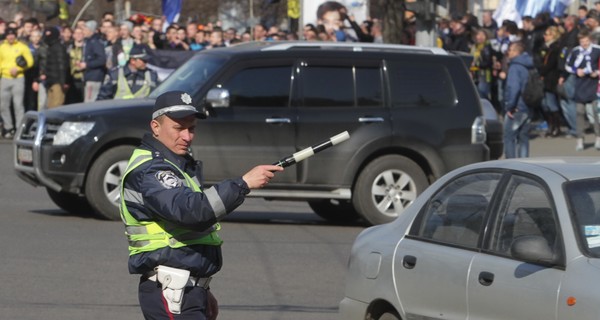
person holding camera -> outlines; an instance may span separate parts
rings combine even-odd
[[[13,139],[16,126],[19,124],[24,114],[24,100],[25,84],[24,71],[32,67],[34,62],[33,57],[27,45],[17,40],[17,30],[13,28],[8,28],[5,34],[5,41],[0,46],[0,113],[4,126],[4,132],[2,132],[2,136],[7,139]],[[12,100],[15,118],[13,123],[10,109]]]

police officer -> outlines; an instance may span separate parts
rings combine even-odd
[[[189,94],[181,91],[171,91],[161,94],[156,100],[150,124],[152,133],[144,136],[141,145],[134,151],[122,180],[121,193],[121,215],[126,227],[126,235],[129,241],[129,273],[142,275],[139,284],[139,300],[145,319],[215,319],[218,312],[216,300],[209,290],[210,277],[220,270],[222,262],[221,247],[222,242],[217,233],[220,228],[219,221],[241,204],[251,189],[264,187],[273,176],[274,172],[283,170],[280,166],[266,165],[256,166],[241,177],[221,182],[204,190],[199,180],[201,176],[201,163],[193,159],[189,151],[193,139],[198,113]]]
[[[158,80],[157,73],[153,70],[147,68],[148,54],[149,48],[143,45],[134,45],[129,54],[129,61],[127,65],[112,68],[106,76],[103,84],[98,95],[97,100],[116,99],[128,99],[146,97],[157,86]]]

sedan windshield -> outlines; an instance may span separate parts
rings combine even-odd
[[[574,222],[580,243],[580,247],[584,249],[589,256],[600,258],[600,179],[596,178],[594,179],[581,180],[568,183],[565,187],[566,193],[573,216]]]
[[[227,59],[211,55],[200,54],[193,57],[175,71],[150,94],[149,98],[156,98],[161,94],[168,91],[179,90],[187,92],[193,95],[218,71]]]

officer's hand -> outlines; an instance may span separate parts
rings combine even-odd
[[[207,290],[207,293],[208,297],[206,314],[208,320],[212,320],[217,319],[218,311],[218,302],[210,290]]]
[[[262,188],[268,183],[270,179],[274,177],[274,172],[279,171],[283,171],[282,167],[274,165],[260,165],[255,167],[245,174],[242,178],[246,183],[250,189]]]

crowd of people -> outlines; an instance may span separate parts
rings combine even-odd
[[[505,156],[528,156],[528,133],[532,119],[540,119],[538,128],[547,137],[567,136],[575,139],[575,150],[580,151],[585,149],[584,132],[592,129],[596,136],[594,147],[600,151],[600,129],[598,119],[598,60],[600,56],[600,0],[591,8],[581,5],[576,15],[568,15],[551,18],[548,13],[541,13],[533,17],[527,16],[522,18],[522,25],[520,29],[515,21],[506,20],[499,23],[492,18],[492,12],[483,12],[481,22],[474,16],[469,14],[451,19],[440,19],[439,24],[438,44],[445,49],[470,53],[473,57],[471,68],[472,76],[481,97],[489,99],[500,114],[505,115],[505,144],[517,150],[505,150]],[[535,69],[544,84],[544,98],[540,106],[529,106],[520,112],[526,116],[515,121],[515,112],[524,104],[522,96],[528,75],[527,69]],[[511,67],[521,66],[513,73],[520,75],[509,81]],[[510,57],[511,44],[516,44],[516,52],[523,48],[517,55]],[[515,79],[520,87],[519,90],[513,90],[514,84]],[[532,61],[532,66],[528,66],[528,60]]]
[[[25,18],[19,13],[11,20],[0,19],[0,84],[1,136],[11,140],[15,133],[15,127],[20,121],[26,111],[57,107],[64,104],[109,99],[124,99],[145,96],[160,82],[156,72],[146,66],[153,50],[196,51],[229,46],[236,43],[251,41],[304,40],[313,41],[357,41],[382,42],[381,22],[375,19],[357,23],[352,15],[347,14],[345,7],[334,1],[327,1],[319,7],[318,24],[308,24],[298,33],[282,30],[276,26],[255,25],[240,32],[234,28],[223,28],[220,22],[202,24],[193,20],[183,24],[173,23],[168,25],[163,17],[148,17],[136,14],[123,21],[116,21],[113,13],[105,12],[99,21],[82,19],[76,22],[73,28],[65,23],[58,25],[45,25],[34,18]]]
[[[258,24],[240,31],[234,28],[223,28],[220,22],[203,24],[195,21],[166,25],[164,18],[135,15],[124,21],[116,21],[112,12],[105,12],[100,20],[79,20],[73,25],[45,26],[33,18],[26,19],[19,14],[10,21],[0,20],[0,102],[2,133],[3,138],[12,138],[24,111],[56,107],[64,104],[109,99],[125,99],[147,95],[160,81],[156,73],[146,66],[153,50],[196,51],[229,46],[238,42],[291,40],[383,42],[381,21],[371,18],[360,23],[337,1],[328,1],[319,6],[316,14],[317,24],[305,24],[300,32],[290,32],[277,27]],[[578,14],[551,18],[548,13],[541,13],[533,17],[523,17],[521,27],[509,19],[499,23],[494,20],[491,11],[482,12],[481,22],[474,14],[438,19],[438,46],[450,50],[470,53],[474,58],[470,69],[481,98],[489,99],[501,115],[511,114],[522,100],[521,96],[509,96],[506,85],[510,66],[520,59],[510,59],[508,52],[512,43],[520,43],[544,82],[544,103],[530,111],[528,117],[520,122],[519,130],[529,131],[532,119],[541,119],[539,126],[547,137],[565,136],[576,138],[576,150],[584,150],[584,132],[592,127],[596,135],[595,148],[600,150],[600,127],[598,123],[597,100],[597,84],[599,43],[600,39],[600,2],[596,2],[595,8],[579,7]],[[403,44],[415,45],[415,17],[406,19]],[[521,156],[528,153],[528,141],[521,141],[516,134],[517,145],[522,142],[525,146]],[[519,77],[520,83],[527,82]]]

